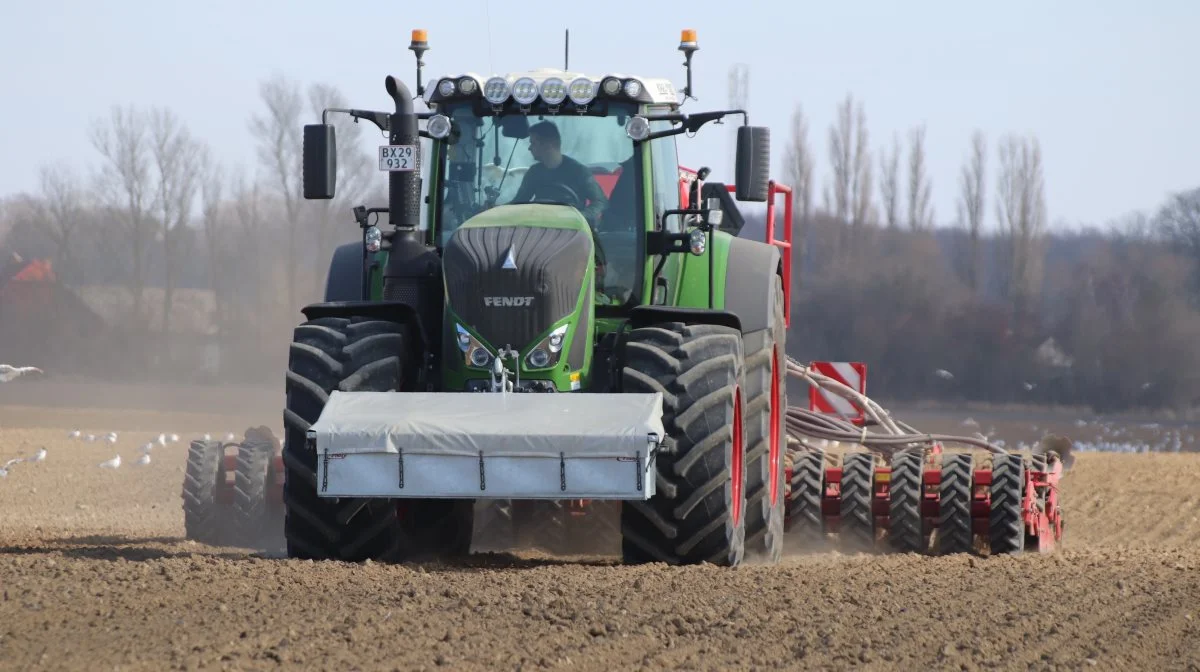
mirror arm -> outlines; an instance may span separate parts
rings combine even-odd
[[[390,114],[383,112],[343,108],[325,108],[322,113],[322,124],[328,124],[328,116],[330,112],[337,112],[347,114],[356,120],[365,119],[371,122],[383,132],[385,133],[389,132],[389,126]],[[426,120],[433,116],[434,112],[420,112],[415,114],[419,120]],[[424,131],[420,131],[421,137],[433,139]]]

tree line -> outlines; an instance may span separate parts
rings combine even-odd
[[[824,154],[814,149],[803,108],[795,108],[783,153],[783,180],[795,187],[794,301],[790,348],[796,358],[867,361],[870,393],[892,400],[933,399],[1090,405],[1098,410],[1193,407],[1200,394],[1200,273],[1200,188],[1171,196],[1153,212],[1128,214],[1089,228],[1048,232],[1042,150],[1036,136],[1004,135],[992,143],[978,130],[968,138],[956,184],[957,208],[950,218],[935,213],[921,124],[873,149],[864,104],[847,95],[824,137]],[[337,199],[307,202],[301,195],[301,128],[329,107],[349,107],[337,87],[274,76],[260,82],[258,110],[246,121],[258,158],[251,168],[224,163],[170,108],[118,106],[91,122],[89,137],[98,159],[86,168],[59,161],[40,167],[38,190],[0,200],[0,248],[30,258],[47,257],[67,287],[102,285],[118,288],[125,297],[102,356],[54,352],[54,358],[97,375],[198,380],[194,359],[178,354],[192,347],[174,321],[180,292],[211,289],[210,323],[223,353],[219,379],[281,383],[289,339],[303,305],[320,299],[332,249],[360,235],[349,214],[354,205],[386,204],[386,182],[377,178],[361,134],[375,130],[334,114],[339,148]],[[762,211],[749,210],[745,237],[761,237]],[[818,188],[813,173],[818,160],[827,164],[828,180]]]
[[[820,206],[813,205],[815,152],[802,107],[795,108],[785,151],[784,178],[795,187],[793,328],[789,341],[793,355],[804,360],[825,359],[867,361],[869,392],[891,398],[1089,406],[1098,411],[1145,409],[1189,410],[1200,402],[1200,277],[1200,188],[1173,194],[1152,211],[1123,214],[1103,223],[1048,232],[1043,156],[1037,136],[1005,134],[992,145],[981,131],[971,133],[957,178],[956,213],[940,227],[931,203],[933,186],[925,164],[923,125],[910,129],[903,147],[899,137],[872,154],[863,103],[847,95],[826,135],[828,175]]]

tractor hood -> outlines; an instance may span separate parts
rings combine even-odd
[[[443,260],[447,305],[456,316],[494,348],[510,347],[522,352],[553,325],[576,312],[594,261],[593,241],[587,221],[573,207],[548,204],[499,205],[470,219],[455,231],[444,249]],[[581,365],[586,339],[578,336],[572,339],[567,358],[574,368]],[[576,323],[572,330],[585,332],[590,326]]]

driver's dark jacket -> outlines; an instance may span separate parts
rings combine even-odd
[[[552,169],[539,162],[529,168],[516,195],[512,200],[513,203],[527,202],[537,195],[542,187],[563,184],[571,188],[585,202],[578,205],[582,213],[594,227],[599,220],[599,215],[607,205],[607,198],[587,167],[570,157],[563,154],[561,164],[556,168]],[[544,195],[552,197],[548,189]]]

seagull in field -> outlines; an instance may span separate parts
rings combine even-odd
[[[141,453],[144,455],[148,455],[154,448],[154,442],[147,442],[141,449]]]
[[[118,436],[116,432],[110,432],[105,438],[106,441],[111,444],[115,444],[118,440]]]
[[[68,437],[73,439],[77,439],[81,438],[82,435],[80,430],[75,430],[71,432],[70,432],[68,436]]]
[[[137,465],[148,465],[151,461],[151,456],[147,453],[143,453],[137,461]]]
[[[0,478],[7,476],[11,467],[16,464],[24,461],[24,458],[14,458],[9,460],[2,465],[0,465]]]
[[[234,433],[230,432],[228,432],[225,436],[225,440],[228,442],[233,442],[236,438]]]
[[[100,468],[111,469],[115,469],[120,467],[121,461],[120,455],[118,455],[113,458],[104,462],[103,462],[98,465]]]
[[[157,439],[157,443],[161,446],[165,447],[168,443],[168,439],[166,434],[160,433]]]
[[[47,455],[47,451],[45,447],[41,447],[32,457],[26,459],[26,461],[31,462],[41,462],[45,461]]]
[[[179,435],[173,433],[169,436],[169,440],[173,443],[177,443],[181,440],[180,439]]]
[[[16,367],[6,364],[0,364],[0,382],[8,382],[20,376],[33,373],[44,373],[44,371],[37,367],[29,366]]]
[[[207,433],[206,432],[203,436],[203,440],[206,441],[211,441],[211,434]]]

